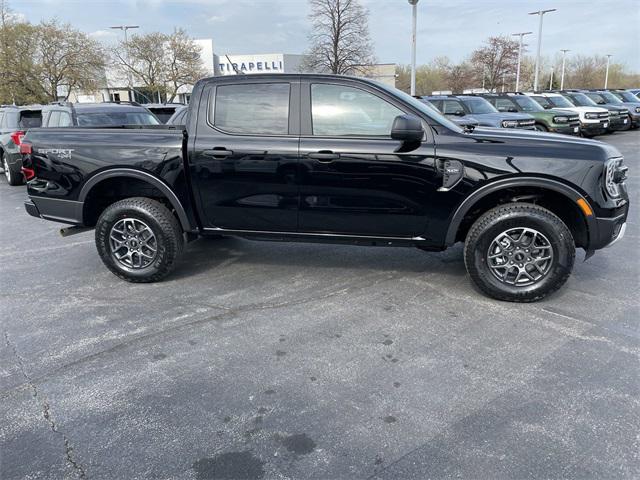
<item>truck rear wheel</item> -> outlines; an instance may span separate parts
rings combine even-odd
[[[571,232],[559,217],[548,210],[537,205],[524,203],[514,203],[497,207],[483,214],[472,226],[467,235],[464,252],[464,259],[467,270],[475,284],[486,294],[496,299],[515,302],[531,302],[539,300],[560,288],[567,280],[571,273],[575,258],[575,246]]]
[[[170,273],[181,253],[183,248],[182,230],[176,217],[161,203],[150,198],[134,197],[115,202],[104,210],[96,223],[95,238],[97,250],[103,262],[116,276],[131,282],[154,282],[160,280]]]

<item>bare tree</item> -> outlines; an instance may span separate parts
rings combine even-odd
[[[309,18],[312,24],[312,31],[309,37],[311,45],[305,60],[302,65],[302,69],[308,71],[342,74],[362,73],[374,62],[373,51],[368,29],[368,10],[357,0],[309,0],[311,11]]]
[[[471,62],[479,75],[485,80],[485,88],[495,91],[498,86],[502,84],[503,76],[510,75],[516,71],[518,51],[518,42],[506,36],[499,36],[497,37],[491,37],[486,41],[486,45],[474,51],[471,57]]]
[[[128,42],[121,41],[118,46],[112,50],[112,55],[121,72],[125,74],[127,78],[131,78],[135,85],[140,86],[149,92],[158,93],[159,102],[163,93],[169,101],[173,100],[182,86],[193,84],[207,73],[203,66],[200,55],[201,49],[183,30],[179,29],[170,35],[156,32],[131,37]]]
[[[34,79],[45,96],[50,100],[57,100],[60,92],[60,87],[66,87],[66,98],[74,88],[87,91],[94,91],[99,87],[100,79],[104,77],[104,70],[106,66],[106,57],[101,45],[84,33],[68,25],[59,24],[56,20],[42,22],[35,30],[35,38],[36,46],[32,53],[34,57],[34,66],[32,70],[26,73],[30,79]]]
[[[35,71],[34,54],[37,44],[35,28],[23,21],[11,11],[6,0],[0,0],[0,104],[13,103],[19,104],[39,102],[46,100],[46,96],[31,73]]]
[[[477,77],[471,65],[467,62],[463,62],[456,65],[452,65],[448,68],[446,76],[446,82],[448,86],[448,90],[450,90],[454,93],[462,93],[464,89],[473,87]]]
[[[173,34],[169,36],[166,45],[166,58],[167,62],[166,75],[166,81],[169,86],[167,92],[167,101],[172,102],[180,88],[186,85],[193,85],[198,80],[207,75],[207,71],[203,66],[201,58],[201,48],[181,29],[177,29]]]
[[[158,32],[154,32],[142,35],[135,35],[129,38],[128,42],[121,41],[116,47],[112,49],[112,54],[116,64],[122,72],[136,84],[152,92],[165,91],[166,65],[165,45],[168,39],[168,35]],[[134,85],[128,85],[131,89]]]

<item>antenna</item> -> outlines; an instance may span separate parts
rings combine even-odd
[[[242,75],[245,73],[240,71],[239,71],[236,65],[232,62],[227,54],[225,54],[225,56],[237,75]]]

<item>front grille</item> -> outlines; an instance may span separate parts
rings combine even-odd
[[[579,120],[579,116],[575,115],[577,116],[570,116],[569,115],[568,120],[570,123],[574,122],[578,122]]]
[[[518,126],[521,127],[525,127],[532,126],[535,124],[535,120],[518,120]]]
[[[610,112],[609,110],[610,117],[619,117],[621,114],[621,112],[616,110],[611,110]]]
[[[598,113],[598,118],[607,118],[609,115],[609,113]]]

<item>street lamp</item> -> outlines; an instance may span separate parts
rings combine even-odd
[[[515,91],[518,92],[519,90],[520,73],[521,65],[521,58],[523,46],[523,36],[531,34],[534,32],[521,32],[519,33],[515,33],[511,36],[519,36],[520,40],[519,41],[519,45],[517,65],[516,80]]]
[[[550,78],[549,90],[552,90],[553,88],[553,82],[554,68],[552,65],[551,69]]]
[[[129,55],[129,51],[127,31],[130,29],[136,29],[141,28],[137,25],[120,25],[116,26],[111,26],[110,29],[118,29],[123,31],[124,33],[126,54],[128,63],[130,60]],[[129,70],[128,75],[129,90],[128,93],[130,102],[133,100],[131,90],[133,87],[132,82],[133,84],[131,73]]]
[[[417,17],[417,5],[419,0],[408,0],[408,2],[412,7],[412,27],[411,50],[411,83],[410,92],[413,97],[416,93],[416,39]]]
[[[540,63],[541,47],[542,35],[543,17],[545,13],[556,11],[556,9],[548,9],[534,12],[530,12],[529,15],[539,15],[539,22],[538,39],[536,59],[535,65],[534,86],[534,91],[538,90],[539,69]]]
[[[605,79],[604,88],[607,89],[609,72],[610,60],[611,56],[612,57],[611,53],[606,55],[607,59],[606,70]]]
[[[569,49],[561,49],[562,54],[563,54],[562,58],[562,62],[561,79],[560,90],[564,90],[565,67],[566,53],[570,51]]]

